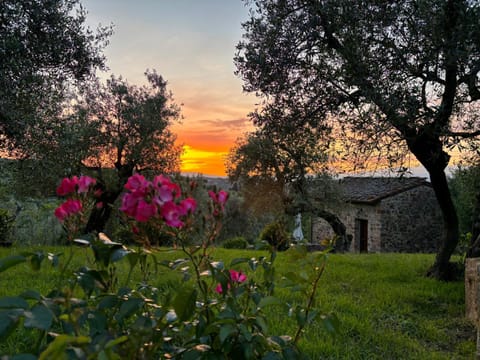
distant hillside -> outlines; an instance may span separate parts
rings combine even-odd
[[[228,178],[224,177],[205,177],[208,186],[216,186],[218,190],[219,189],[227,190],[231,190],[232,186],[232,185]]]

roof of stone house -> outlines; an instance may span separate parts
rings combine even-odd
[[[430,186],[430,184],[425,178],[417,177],[403,177],[399,178],[391,177],[346,177],[340,180],[340,185],[346,202],[374,204],[385,198],[389,197],[422,185]]]

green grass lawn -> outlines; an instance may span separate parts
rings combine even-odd
[[[318,321],[306,329],[300,344],[303,351],[312,359],[473,359],[476,334],[474,327],[464,319],[464,282],[445,283],[426,278],[424,274],[433,261],[433,255],[413,254],[331,254],[318,292],[316,306],[324,313],[335,313],[341,322],[337,336],[329,336]],[[43,293],[48,292],[58,278],[58,271],[44,265],[39,272],[33,272],[25,263],[0,274],[0,296],[18,294],[29,288],[34,288]],[[292,335],[295,330],[294,321],[281,311],[272,306],[269,317],[271,333]],[[215,249],[212,256],[227,263],[236,257],[258,257],[265,253],[256,251]],[[295,259],[287,252],[278,254],[276,262],[276,273],[278,277],[289,271],[302,271]],[[166,269],[157,273],[151,268],[151,282],[160,288],[164,286],[174,286],[178,279]],[[291,303],[300,300],[297,293],[278,287],[275,295]],[[78,248],[75,252],[73,268],[91,260],[88,256],[86,250]],[[7,344],[0,344],[0,354],[19,345],[22,334],[18,334]],[[179,252],[161,251],[156,257],[174,259],[180,256]],[[0,249],[0,258],[26,249]],[[70,251],[65,248],[49,248],[45,250],[57,253]],[[135,274],[131,282],[140,282],[139,274]],[[121,270],[121,277],[127,273],[126,268]]]

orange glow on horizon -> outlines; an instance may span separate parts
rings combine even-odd
[[[183,147],[184,152],[181,158],[181,171],[185,173],[191,173],[205,175],[226,176],[224,162],[224,160],[229,151],[218,151],[207,149],[199,149],[193,148],[185,144]]]

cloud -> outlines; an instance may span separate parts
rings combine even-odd
[[[239,118],[241,119],[225,120],[218,119],[214,120],[200,120],[198,121],[199,123],[218,128],[222,128],[223,127],[226,129],[244,129],[251,126],[249,119],[245,118]]]

